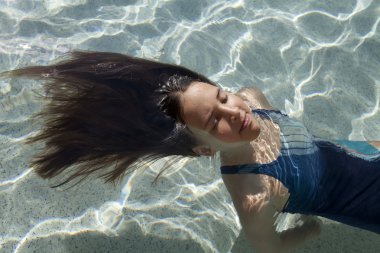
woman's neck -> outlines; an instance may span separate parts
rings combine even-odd
[[[221,164],[224,165],[231,165],[248,163],[253,161],[255,151],[250,143],[247,143],[247,144],[239,146],[238,148],[230,149],[221,151],[220,154]]]

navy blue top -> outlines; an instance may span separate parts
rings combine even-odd
[[[302,123],[279,111],[271,110],[257,109],[252,111],[261,117],[272,120],[280,126],[281,149],[279,157],[271,163],[265,164],[249,164],[226,166],[221,167],[221,174],[250,173],[263,174],[271,176],[279,180],[288,188],[290,195],[288,202],[282,212],[297,213],[309,215],[316,215],[324,217],[353,226],[380,233],[380,152],[365,141],[334,141],[321,139],[310,134]]]

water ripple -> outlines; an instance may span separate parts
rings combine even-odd
[[[363,0],[323,1],[272,0],[196,1],[121,0],[91,1],[82,0],[68,1],[49,0],[45,1],[0,0],[0,67],[4,70],[35,64],[46,64],[72,49],[83,49],[118,52],[181,64],[209,76],[223,87],[234,92],[243,86],[256,86],[262,89],[273,105],[302,120],[314,135],[333,139],[380,140],[380,38],[379,33],[380,1]],[[38,148],[23,145],[25,138],[37,133],[42,124],[31,116],[42,108],[42,102],[35,100],[34,91],[41,91],[41,83],[25,80],[8,80],[0,79],[0,199],[6,203],[0,206],[0,252],[87,252],[89,248],[104,252],[179,252],[231,252],[241,229],[236,212],[218,171],[207,159],[183,159],[173,166],[152,186],[152,181],[168,160],[164,159],[126,177],[120,186],[112,188],[98,180],[90,181],[67,192],[47,187],[55,180],[45,181],[37,177],[26,164]],[[281,216],[277,228],[281,231],[294,221],[293,217]],[[374,238],[363,232],[363,242]]]

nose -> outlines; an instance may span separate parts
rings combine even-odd
[[[239,121],[240,119],[240,111],[238,107],[221,106],[220,110],[225,117],[233,122],[237,120]]]

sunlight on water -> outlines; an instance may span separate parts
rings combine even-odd
[[[315,0],[302,1],[288,0],[284,1],[266,0],[207,1],[109,0],[105,1],[67,0],[0,0],[0,68],[4,70],[35,64],[47,64],[73,49],[119,52],[183,65],[206,75],[227,89],[235,91],[244,86],[256,86],[262,89],[274,106],[303,121],[313,134],[330,139],[380,140],[380,2],[376,0],[319,1]],[[41,125],[30,116],[41,109],[42,103],[34,98],[34,91],[41,91],[42,84],[24,80],[0,80],[0,207],[0,252],[232,252],[241,252],[233,248],[241,229],[237,215],[221,179],[218,167],[214,168],[208,159],[183,159],[170,169],[154,184],[151,183],[165,163],[165,159],[133,173],[124,179],[122,184],[113,188],[99,180],[93,180],[67,191],[51,189],[48,182],[36,177],[26,163],[35,152],[35,147],[22,145],[23,140],[40,129]],[[294,221],[294,216],[282,216],[277,229],[281,230]],[[364,238],[374,238],[363,233]]]

